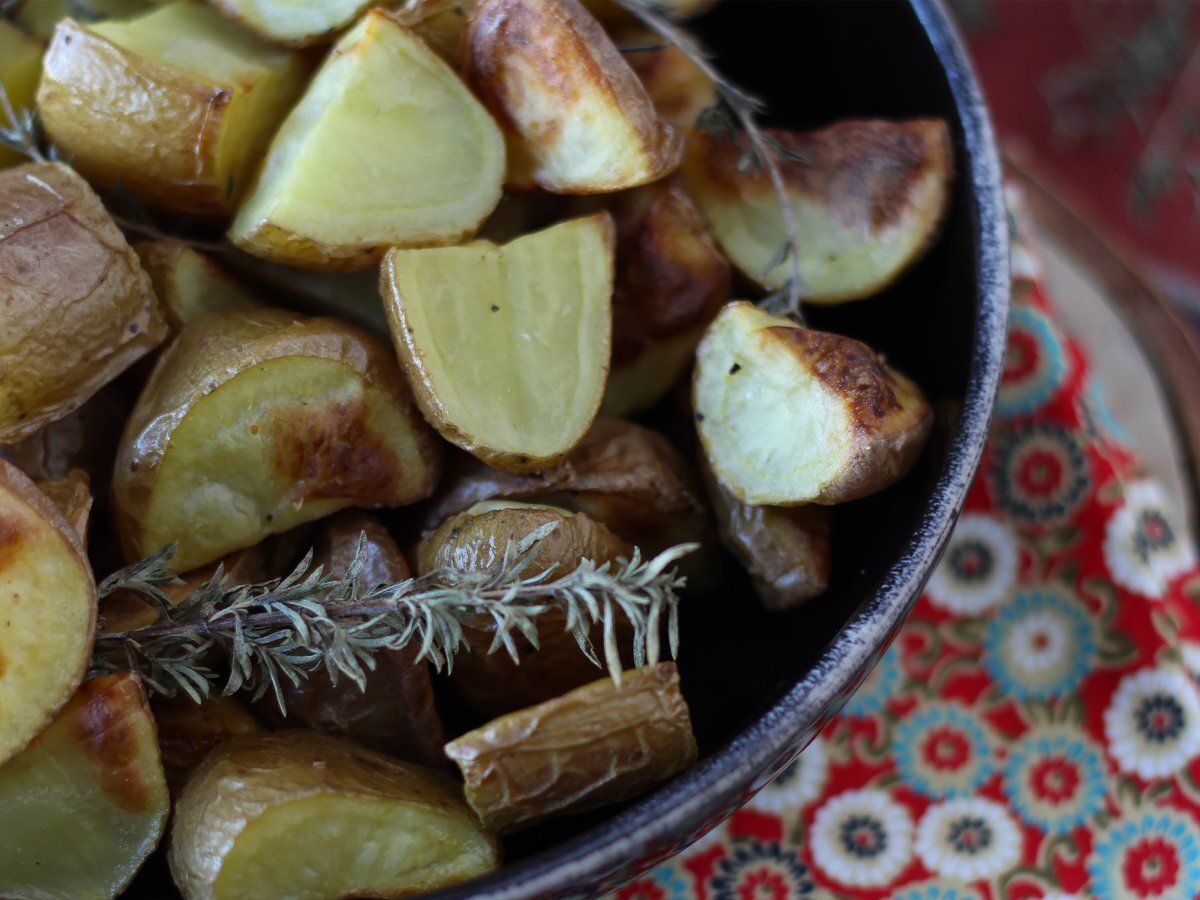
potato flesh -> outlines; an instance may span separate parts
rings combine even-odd
[[[371,10],[338,44],[275,136],[252,193],[246,199],[228,234],[234,243],[249,253],[290,265],[322,269],[362,270],[378,260],[387,246],[429,246],[455,243],[472,234],[500,200],[504,166],[503,142],[498,128],[453,71],[414,35],[380,10]]]
[[[948,128],[941,120],[844,121],[818,132],[802,134],[774,131],[771,136],[805,161],[781,160],[800,247],[799,265],[805,300],[830,303],[867,297],[883,289],[918,259],[936,238],[947,209],[954,164]],[[691,137],[683,171],[687,184],[729,258],[748,277],[775,288],[792,276],[792,264],[786,260],[767,273],[787,235],[778,198],[765,173],[738,171],[745,148],[725,138],[703,133]]]
[[[680,692],[677,670],[671,662],[625,672],[619,688],[607,677],[548,702],[503,716],[447,744],[446,753],[459,765],[465,779],[467,799],[486,826],[503,835],[550,817],[585,810],[633,797],[690,766],[698,758],[687,706]]]
[[[36,89],[41,68],[42,46],[8,21],[0,20],[0,81],[15,111],[34,109]],[[0,147],[0,168],[18,164],[26,159],[21,153],[6,147]],[[0,112],[0,126],[8,126],[7,116]]]
[[[389,252],[380,277],[394,342],[426,417],[447,439],[495,467],[534,472],[560,459],[582,438],[599,408],[608,366],[613,275],[612,221],[603,214],[567,222],[500,247],[483,241],[455,248]]]
[[[405,0],[394,12],[396,19],[409,27],[452,66],[457,68],[460,64],[464,39],[470,19],[478,0]]]
[[[215,261],[182,242],[170,240],[139,241],[134,246],[172,328],[176,332],[206,312],[225,309],[244,310],[259,308],[262,304],[249,289],[241,284]]]
[[[0,896],[32,899],[112,897],[121,892],[157,845],[167,821],[169,801],[151,714],[138,678],[128,673],[97,678],[85,683],[44,732],[20,754],[0,768]]]
[[[218,9],[264,39],[291,45],[305,45],[327,41],[337,31],[347,25],[370,4],[369,0],[323,0],[316,2],[309,0],[213,0]]]

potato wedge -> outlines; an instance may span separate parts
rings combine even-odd
[[[449,64],[457,69],[461,63],[468,23],[479,0],[403,0],[392,13],[398,21],[410,28]]]
[[[395,347],[409,376],[422,412],[442,436],[493,466],[514,471],[537,471],[559,460],[582,439],[601,402],[608,366],[613,280],[613,226],[609,215],[601,214],[560,224],[500,247],[483,241],[453,248],[389,251],[381,270],[381,286]]]
[[[133,247],[150,279],[172,330],[177,333],[187,323],[210,311],[227,309],[248,310],[259,308],[263,305],[259,299],[216,261],[181,241],[162,239],[136,242]]]
[[[96,622],[97,593],[93,575],[77,533],[54,505],[22,472],[0,459],[0,723],[0,766],[9,760],[43,729],[79,686],[89,663]]]
[[[148,281],[136,257],[88,184],[69,167],[58,162],[20,166],[0,172],[0,296],[5,297],[5,325],[0,341],[0,444],[13,444],[78,408],[102,387],[158,345],[166,337],[166,326]]]
[[[871,296],[886,287],[923,255],[937,238],[948,207],[955,163],[948,126],[940,119],[897,121],[849,120],[806,134],[770,130],[769,135],[795,159],[779,160],[797,226],[800,249],[799,268],[807,301],[833,303]],[[746,147],[723,136],[699,132],[690,138],[684,173],[689,188],[730,260],[748,277],[770,287],[778,287],[791,276],[791,261],[780,262],[768,272],[786,238],[780,202],[765,171],[738,171]]]
[[[129,20],[113,20],[84,25],[69,18],[59,24],[46,55],[37,100],[47,135],[82,174],[105,188],[125,187],[148,206],[183,215],[221,220],[232,215],[274,130],[303,86],[305,67],[297,55],[259,42],[203,4],[180,1]]]
[[[508,183],[517,188],[539,187],[553,192],[574,194],[607,193],[655,181],[679,167],[683,150],[683,137],[660,119],[642,84],[599,24],[576,0],[480,0],[470,22],[464,54],[464,71],[509,138]]]
[[[831,513],[828,507],[812,505],[793,507],[751,506],[738,500],[716,480],[705,466],[703,473],[705,486],[723,543],[750,575],[757,595],[765,608],[774,611],[794,608],[824,593],[828,586],[832,565]]]
[[[83,684],[53,721],[26,749],[0,768],[0,896],[27,898],[79,898],[112,897],[122,892],[157,845],[165,829],[170,805],[151,712],[137,676],[124,673],[94,678]]]
[[[140,558],[167,544],[179,542],[173,565],[177,571],[186,571],[295,526],[352,505],[401,506],[427,497],[438,481],[441,445],[419,416],[409,390],[389,348],[355,328],[332,319],[309,319],[277,309],[252,312],[213,312],[186,327],[160,358],[125,427],[113,481],[117,526],[130,560]]]
[[[153,711],[163,766],[172,796],[178,796],[190,775],[216,746],[237,735],[263,732],[263,728],[242,702],[234,697],[216,696],[198,704],[184,695],[176,698],[157,698],[153,706]]]
[[[58,23],[71,16],[78,14],[82,4],[77,0],[26,0],[20,6],[13,19],[25,32],[44,44],[49,42]],[[86,0],[86,8],[89,19],[97,20],[129,17],[142,14],[164,4],[167,0]]]
[[[371,0],[275,0],[210,0],[218,10],[262,39],[291,46],[306,46],[331,42],[338,32],[350,24],[371,4]]]
[[[318,269],[357,271],[378,262],[389,245],[410,247],[455,244],[472,235],[500,200],[506,154],[500,130],[452,69],[410,31],[381,9],[373,9],[342,37],[276,135],[255,184],[228,233],[233,244],[254,255],[289,265]]]
[[[612,38],[648,93],[661,119],[682,133],[687,134],[692,131],[702,111],[717,104],[716,89],[711,79],[677,46],[663,44],[661,37],[648,29],[633,27],[620,30]]]
[[[680,186],[658,183],[619,196],[612,207],[617,226],[616,281],[613,300],[613,347],[611,369],[601,410],[604,415],[620,418],[647,410],[662,398],[687,370],[705,328],[730,297],[731,269],[709,234],[702,216]]]
[[[39,42],[8,21],[0,19],[0,84],[7,94],[14,111],[34,109],[37,86],[41,71],[42,47]],[[25,162],[25,157],[16,151],[0,145],[0,169]],[[5,114],[0,111],[0,128],[10,125]]]
[[[169,854],[172,875],[186,900],[218,900],[263,897],[409,896],[456,884],[490,872],[498,866],[498,846],[462,800],[460,787],[447,776],[387,757],[334,738],[303,732],[281,732],[273,735],[243,735],[221,746],[197,769],[177,803]]]
[[[419,646],[411,645],[402,650],[376,653],[376,669],[367,672],[363,689],[344,676],[335,685],[322,669],[312,673],[296,686],[284,681],[282,688],[287,714],[283,716],[273,696],[266,695],[255,708],[263,719],[274,728],[305,727],[329,735],[348,738],[361,745],[415,763],[436,768],[446,766],[442,748],[445,733],[436,706],[428,661],[418,661]],[[367,537],[365,562],[360,579],[365,588],[410,578],[409,567],[392,537],[376,518],[359,510],[345,510],[324,522],[315,543],[314,565],[322,565],[330,576],[344,577],[354,557],[361,534]]]
[[[673,662],[624,672],[620,688],[607,677],[545,703],[503,716],[447,744],[446,753],[459,765],[466,783],[466,798],[487,828],[504,835],[556,816],[582,811],[635,797],[693,765],[698,755],[686,702],[680,692],[678,674]]]
[[[82,546],[86,548],[88,527],[93,503],[88,474],[80,469],[72,469],[64,479],[38,482],[37,486],[63,515],[66,520],[78,537]]]
[[[863,497],[891,485],[909,470],[921,452],[932,426],[932,412],[916,385],[887,366],[866,345],[846,337],[799,327],[789,320],[772,315],[743,300],[727,305],[710,327],[698,349],[693,388],[697,430],[714,475],[738,500],[753,505],[793,506],[811,503],[831,505]]]

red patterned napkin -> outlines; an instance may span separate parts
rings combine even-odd
[[[1140,472],[1128,438],[1111,418],[1081,347],[1060,331],[1026,244],[1017,241],[1008,351],[996,417],[978,475],[943,560],[896,641],[841,714],[786,772],[713,834],[616,894],[618,900],[689,898],[773,900],[796,897],[901,898],[905,900],[1170,897],[1188,900],[1200,896],[1200,670],[1200,575],[1193,549],[1169,514],[1162,487]]]

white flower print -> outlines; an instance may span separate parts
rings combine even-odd
[[[1169,777],[1185,765],[1200,749],[1200,701],[1195,683],[1180,669],[1146,668],[1123,678],[1104,713],[1104,728],[1109,751],[1121,770],[1135,774],[1145,780]]]
[[[1017,577],[1018,553],[1016,542],[1010,530],[1001,520],[985,514],[965,514],[959,519],[941,560],[928,582],[926,593],[931,603],[950,612],[965,616],[979,614],[1001,602],[1012,589]]]
[[[1172,518],[1163,490],[1158,483],[1151,481],[1137,481],[1126,486],[1122,506],[1113,513],[1106,526],[1104,545],[1104,559],[1114,580],[1129,590],[1154,599],[1163,597],[1170,582],[1196,564],[1194,553],[1179,526]]]
[[[862,789],[836,795],[823,805],[815,814],[809,838],[814,863],[834,880],[852,887],[883,887],[895,879],[910,863],[912,846],[912,823],[907,809],[892,799],[886,791],[872,789]]]
[[[949,800],[930,807],[921,818],[916,834],[915,849],[923,864],[938,875],[968,882],[994,878],[1018,864],[1021,858],[1022,842],[1020,830],[1003,805],[985,798],[973,796]]]
[[[817,736],[795,761],[751,800],[750,806],[778,814],[790,814],[797,813],[820,797],[826,784],[828,773],[828,757],[823,737]]]

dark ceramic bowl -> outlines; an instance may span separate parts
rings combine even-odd
[[[937,0],[902,2],[812,2],[797,0],[726,0],[695,24],[723,72],[767,100],[773,124],[802,129],[853,116],[944,116],[953,129],[958,174],[947,229],[938,246],[913,270],[878,299],[809,311],[811,324],[864,339],[919,382],[939,412],[940,429],[915,470],[902,483],[882,494],[836,509],[834,581],[827,595],[802,610],[767,617],[749,594],[702,600],[694,616],[685,611],[680,669],[701,748],[701,763],[653,794],[614,812],[552,823],[509,842],[509,864],[490,877],[435,895],[438,899],[591,896],[616,887],[693,841],[720,821],[786,766],[842,705],[884,651],[924,586],[957,517],[982,451],[1002,364],[1009,285],[1007,227],[996,148],[978,84],[952,25]]]

